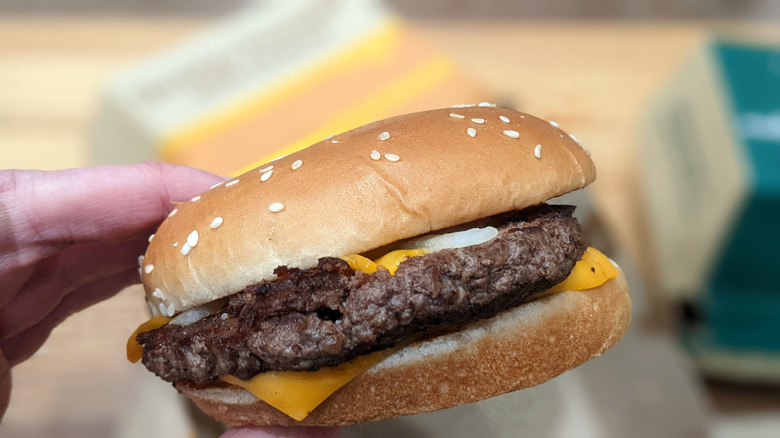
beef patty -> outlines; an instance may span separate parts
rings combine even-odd
[[[443,250],[412,258],[401,263],[394,276],[382,268],[372,275],[352,270],[344,260],[330,257],[320,259],[317,267],[303,270],[281,266],[275,270],[276,279],[250,286],[231,297],[222,310],[188,326],[169,325],[138,335],[137,339],[143,347],[143,364],[166,381],[208,381],[229,374],[245,379],[266,370],[312,370],[341,363],[362,354],[396,345],[413,334],[435,327],[454,326],[489,317],[518,304],[564,280],[584,251],[579,224],[571,215],[575,207],[541,205],[505,216],[497,237],[485,243],[464,248]]]

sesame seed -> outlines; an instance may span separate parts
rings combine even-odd
[[[524,119],[526,117],[523,115],[519,115],[521,116],[519,117]]]
[[[155,234],[151,234],[148,238],[148,242],[152,243],[151,242],[155,236]]]
[[[184,243],[180,251],[183,256],[187,256],[191,251],[191,246],[186,243]]]
[[[154,288],[156,289],[152,292],[152,296],[159,299],[164,299],[164,296],[161,289],[159,288]]]
[[[193,248],[198,244],[199,238],[198,232],[199,231],[195,230],[188,235],[187,240],[187,245],[188,245]]]
[[[138,258],[138,264],[139,266],[143,265],[144,259],[145,261],[145,257],[144,255],[140,255]]]
[[[504,130],[503,133],[507,136],[511,138],[515,139],[519,138],[519,134],[517,131],[511,130]]]
[[[507,117],[502,115],[498,117],[502,122],[506,123],[510,123],[510,119]]]
[[[588,148],[583,146],[584,147],[582,147],[585,152],[589,157],[591,156],[591,152]]]
[[[449,116],[453,118],[464,119],[465,117],[465,116],[455,113],[450,113]]]
[[[379,140],[381,141],[385,141],[389,139],[390,137],[390,136],[389,132],[385,131],[381,133],[380,133],[378,137]]]
[[[467,133],[470,137],[474,138],[476,135],[476,130],[473,128],[469,128],[467,129]]]
[[[551,120],[547,122],[549,123],[549,124],[557,128],[561,127],[560,126],[557,122]]]
[[[210,189],[213,189],[223,184],[224,184],[225,181],[220,181],[222,182],[219,182],[211,186]]]
[[[200,200],[201,198],[200,194],[199,196],[196,196],[191,199],[191,202],[196,202]]]
[[[153,270],[154,268],[155,267],[151,264],[148,265],[147,264],[144,270],[144,271],[146,274],[150,274]]]
[[[334,136],[335,135],[331,135],[327,137],[326,136],[325,140],[329,140],[333,138]]]
[[[262,174],[260,179],[262,183],[263,182],[267,181],[272,175],[274,171],[272,170],[274,169],[271,169],[266,172]]]
[[[274,167],[273,165],[270,165],[264,168],[259,170],[259,174],[260,172],[261,174],[271,170],[275,168]]]
[[[541,144],[537,144],[534,149],[534,156],[538,159],[542,158],[541,157]]]
[[[482,102],[477,105],[480,107],[495,107],[495,104],[494,104],[487,102]]]
[[[381,159],[381,155],[379,151],[375,150],[371,150],[373,151],[370,154],[370,158],[375,161],[379,160]]]
[[[303,163],[302,160],[299,159],[292,163],[292,167],[291,165],[292,170],[296,170],[300,168],[301,167]]]
[[[389,153],[384,155],[385,159],[392,162],[396,162],[400,160],[400,156],[393,154],[392,154]]]
[[[178,242],[174,242],[172,245],[173,247],[177,247],[178,246]]]
[[[339,140],[332,140],[331,143],[339,143]]]
[[[177,213],[178,209],[177,208],[173,208],[175,209],[173,210],[169,213],[168,217],[171,217]]]
[[[223,221],[223,218],[221,217],[215,217],[211,223],[209,224],[209,228],[211,229],[215,229],[222,225]]]
[[[138,271],[138,276],[141,281],[143,281],[142,272],[142,270],[139,266]]]
[[[239,181],[239,179],[234,179],[224,185],[227,187],[229,187],[234,185],[238,183]]]
[[[582,143],[578,138],[571,134],[570,133],[570,138],[575,141],[578,145],[582,147]]]
[[[485,119],[479,118],[473,118],[472,117],[471,122],[479,124],[483,124],[485,123]]]
[[[228,314],[226,313],[222,313],[220,316],[220,317],[222,320],[226,320],[228,318]]]
[[[269,205],[269,210],[272,212],[276,213],[281,212],[285,208],[284,204],[277,202],[276,202]]]
[[[473,104],[456,104],[458,105],[453,105],[452,108],[467,108],[477,106]]]
[[[166,312],[167,316],[173,316],[175,312],[174,306],[171,302],[166,308]]]
[[[166,312],[164,304],[161,301],[158,305],[158,307],[160,314],[165,315],[167,315]]]

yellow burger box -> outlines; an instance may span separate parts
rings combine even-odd
[[[453,61],[427,44],[416,32],[377,2],[357,0],[318,2],[296,0],[261,2],[229,17],[205,32],[164,51],[117,75],[104,90],[92,139],[92,153],[95,164],[120,163],[156,159],[198,167],[222,175],[232,175],[374,120],[409,112],[487,100],[487,96],[459,72]]]

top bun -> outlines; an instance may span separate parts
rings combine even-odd
[[[325,140],[303,150],[254,169],[177,206],[152,239],[145,256],[142,276],[149,301],[164,314],[168,315],[236,293],[251,284],[273,278],[274,269],[281,264],[304,269],[314,267],[320,257],[362,253],[393,242],[513,210],[524,209],[585,186],[595,179],[596,170],[584,148],[555,124],[512,110],[487,106],[474,106],[428,111],[381,120]]]

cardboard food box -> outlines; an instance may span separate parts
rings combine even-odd
[[[684,306],[683,337],[701,368],[708,375],[730,379],[780,383],[780,288],[776,252],[780,244],[780,53],[780,42],[753,37],[716,35],[706,41],[658,96],[648,114],[643,134],[642,164],[650,247],[660,288]]]
[[[425,43],[416,33],[376,1],[338,0],[315,2],[296,0],[260,2],[226,19],[203,34],[163,52],[116,76],[105,89],[94,131],[92,146],[94,162],[101,164],[157,159],[190,165],[224,175],[234,175],[317,142],[325,138],[388,116],[463,103],[476,103],[489,97],[459,72],[453,61]]]

